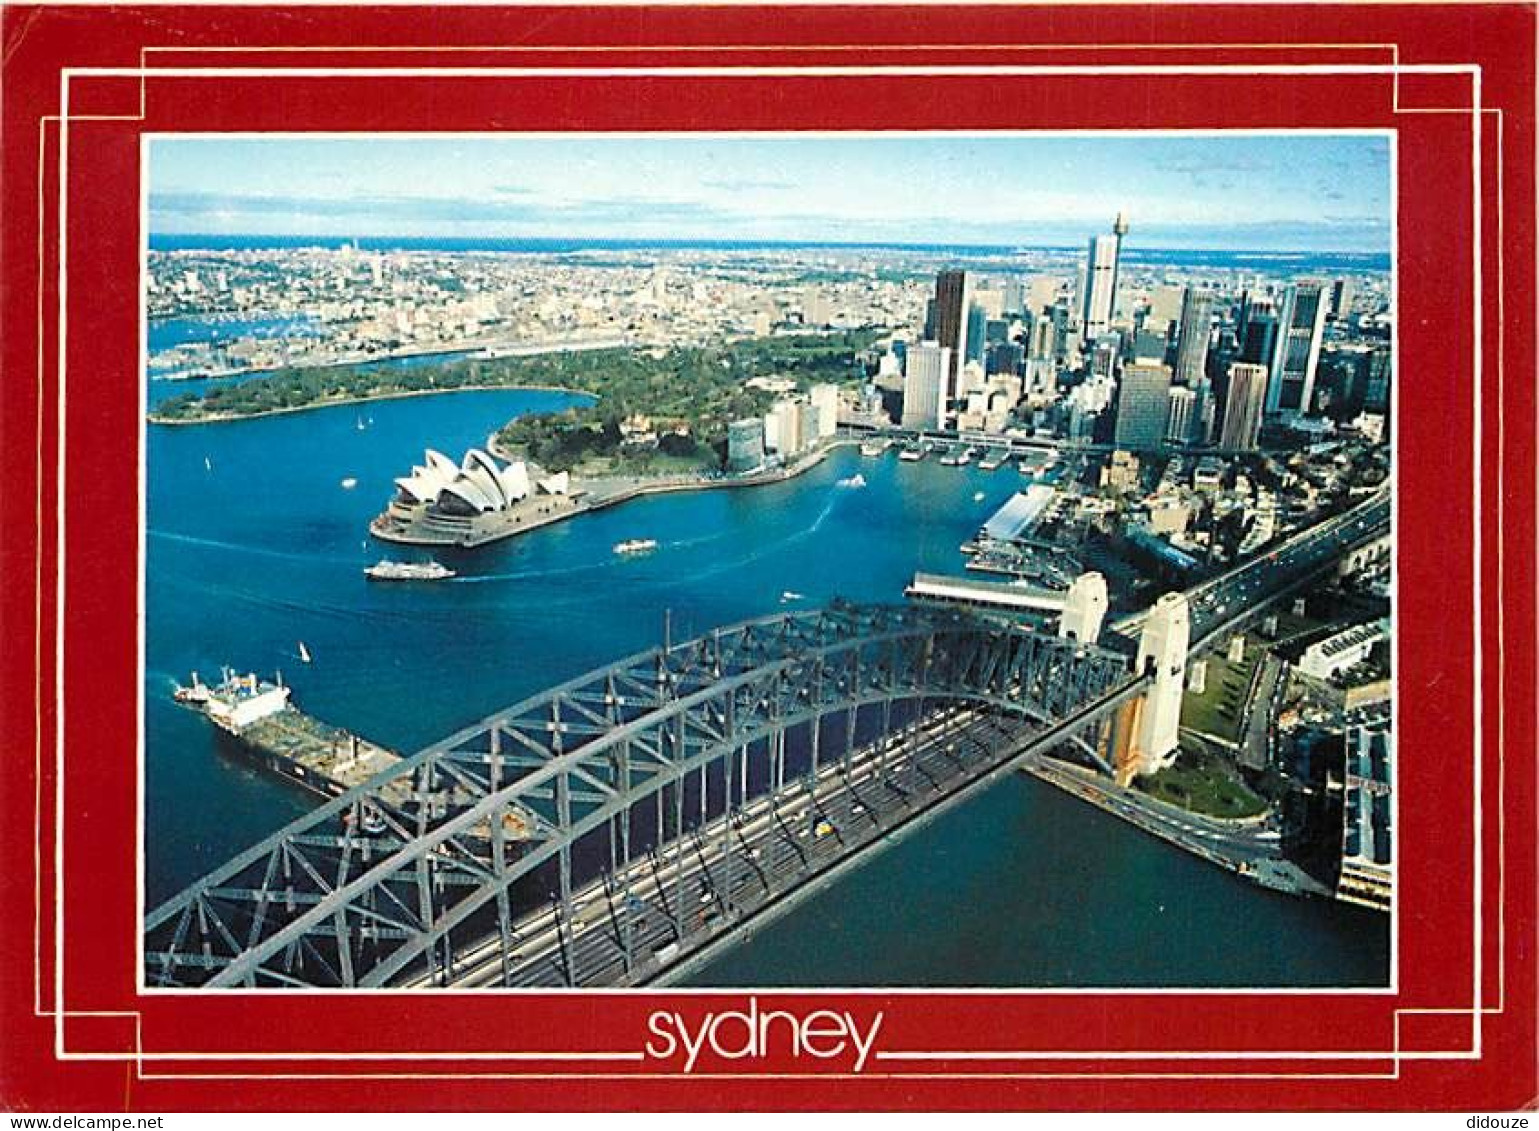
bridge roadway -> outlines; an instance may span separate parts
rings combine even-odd
[[[1389,532],[1391,509],[1389,492],[1382,490],[1348,510],[1298,532],[1233,569],[1187,590],[1191,630],[1191,653],[1196,654],[1212,646],[1229,631],[1276,600],[1298,590],[1332,565],[1344,552]],[[1115,619],[1109,627],[1125,635],[1136,635],[1147,618],[1146,610]]]
[[[818,880],[967,799],[1005,773],[1036,764],[1046,752],[1143,689],[1146,680],[1133,678],[1061,721],[1045,728],[970,706],[943,705],[919,721],[821,768],[817,777],[791,781],[780,793],[754,797],[728,815],[719,815],[675,838],[673,853],[652,852],[573,891],[570,916],[563,918],[558,901],[514,923],[515,948],[505,965],[496,932],[454,956],[451,973],[434,976],[418,970],[397,984],[406,988],[611,986],[654,983],[685,964],[693,965],[752,920],[760,924],[818,888]]]

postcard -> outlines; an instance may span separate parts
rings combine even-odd
[[[1534,6],[1311,5],[518,7],[19,7],[5,11],[7,550],[5,685],[8,979],[3,1106],[38,1111],[545,1109],[1510,1110],[1534,1103],[1533,201]]]

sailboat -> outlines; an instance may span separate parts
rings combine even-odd
[[[204,459],[205,469],[210,472],[212,471],[212,465],[210,457],[206,455]]]
[[[298,657],[302,662],[308,664],[312,662],[312,658],[311,654],[302,640],[297,643]]]

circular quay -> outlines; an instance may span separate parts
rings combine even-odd
[[[4,10],[5,426],[38,442],[9,470],[5,732],[15,750],[4,812],[14,977],[1,985],[0,1108],[15,1112],[316,1110],[401,1120],[422,1110],[1436,1111],[1489,1128],[1535,1103],[1535,1020],[1533,164],[1536,14],[1532,3],[924,3],[608,3],[18,6]]]

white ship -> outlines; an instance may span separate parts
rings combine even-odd
[[[289,706],[290,689],[280,682],[270,683],[258,680],[254,674],[239,676],[227,668],[220,683],[215,686],[205,685],[194,671],[191,686],[178,686],[173,695],[176,701],[200,710],[216,725],[232,734],[238,734],[252,723],[284,710]]]
[[[616,543],[613,547],[613,553],[623,555],[628,555],[645,553],[655,550],[659,543],[654,539],[632,539]]]
[[[411,563],[382,560],[375,565],[368,567],[363,571],[370,580],[439,580],[455,576],[456,572],[435,561],[430,561],[423,563]]]

